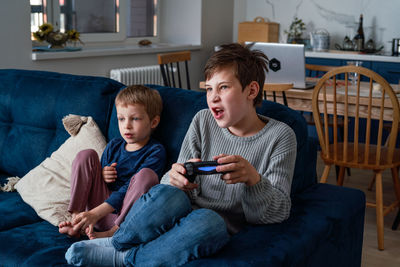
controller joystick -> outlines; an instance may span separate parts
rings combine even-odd
[[[219,164],[215,161],[202,161],[200,162],[188,162],[184,163],[184,166],[186,170],[186,174],[185,177],[192,183],[194,182],[196,175],[200,174],[202,175],[217,174],[216,167],[221,164]]]

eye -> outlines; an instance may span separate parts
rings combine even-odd
[[[120,122],[123,122],[124,120],[124,118],[120,118],[122,117],[118,118],[119,123]]]
[[[132,119],[133,121],[137,121],[141,119],[142,118],[137,117],[133,117]]]
[[[221,84],[220,89],[225,89],[229,88],[228,85],[222,85]]]
[[[205,88],[207,92],[211,92],[212,91],[212,87],[207,87]]]

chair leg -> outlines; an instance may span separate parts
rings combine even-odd
[[[343,186],[344,178],[345,170],[346,168],[344,166],[340,166],[339,171],[339,173],[337,181],[337,185],[342,186]]]
[[[376,172],[375,176],[376,178],[376,215],[377,227],[377,231],[378,249],[380,250],[384,250],[384,224],[383,205],[382,184],[382,176],[381,172]]]
[[[320,183],[326,183],[329,173],[331,166],[332,165],[325,165],[322,176],[320,180]]]
[[[367,189],[370,191],[372,191],[372,189],[375,183],[375,178],[376,180],[375,174],[374,174],[371,180]]]
[[[394,187],[395,193],[398,201],[400,201],[400,183],[399,178],[398,171],[397,167],[391,169],[392,176]]]
[[[338,179],[339,175],[340,166],[335,165],[336,175],[336,179]],[[351,176],[351,173],[350,168],[346,168],[347,174],[349,176]]]
[[[399,180],[398,169],[397,168],[393,168],[391,169],[393,182],[394,183],[394,187],[397,199],[400,201],[400,184]],[[397,230],[398,227],[400,223],[400,207],[392,226],[392,230]]]
[[[340,166],[336,165],[335,166],[336,180],[338,181],[339,178]]]
[[[392,226],[392,230],[397,230],[398,227],[400,223],[400,207],[398,211],[398,212]]]

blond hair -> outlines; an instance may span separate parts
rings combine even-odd
[[[148,115],[151,121],[155,116],[161,116],[162,108],[162,100],[160,95],[158,91],[154,90],[142,85],[133,85],[125,88],[118,93],[115,100],[115,105],[121,105],[123,106],[136,104],[140,104],[144,106]]]

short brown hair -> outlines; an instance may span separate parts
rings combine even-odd
[[[237,43],[220,45],[219,48],[208,60],[205,66],[204,73],[206,80],[210,79],[214,74],[222,68],[229,67],[233,67],[236,77],[240,82],[243,89],[253,81],[256,81],[259,85],[260,89],[258,94],[254,101],[254,106],[261,105],[263,93],[263,88],[265,81],[265,72],[268,72],[268,57],[262,52],[258,50],[250,50],[251,45],[244,46]]]
[[[148,115],[151,121],[156,115],[161,116],[162,108],[162,100],[160,95],[158,91],[147,87],[142,85],[133,85],[125,88],[118,93],[115,99],[115,105],[127,105],[140,104],[144,106]]]

